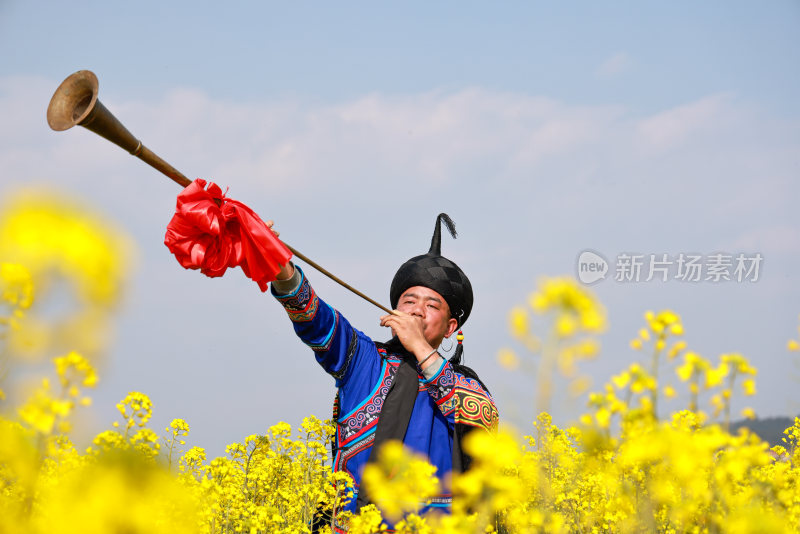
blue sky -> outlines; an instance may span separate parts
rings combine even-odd
[[[781,112],[798,113],[791,94],[798,79],[797,29],[800,8],[794,1],[777,1],[756,8],[749,2],[675,2],[645,5],[635,2],[557,4],[544,2],[510,2],[494,7],[482,2],[407,3],[402,6],[359,2],[325,5],[233,2],[224,7],[211,1],[129,4],[98,2],[6,2],[2,3],[3,72],[60,76],[66,64],[88,66],[105,74],[104,82],[117,84],[119,97],[160,92],[175,86],[199,87],[213,97],[244,99],[301,95],[328,101],[374,92],[400,94],[476,85],[493,89],[524,92],[564,99],[576,104],[622,103],[643,111],[667,106],[715,92],[732,90],[769,102],[781,101]],[[597,76],[603,64],[618,54],[625,58],[612,74]]]
[[[762,417],[797,412],[799,370],[784,347],[796,335],[800,302],[800,229],[796,214],[800,160],[800,3],[788,1],[756,5],[750,2],[661,3],[417,2],[392,5],[363,2],[328,4],[169,2],[28,2],[0,0],[0,162],[2,195],[24,185],[45,184],[93,203],[134,236],[141,252],[118,323],[111,364],[95,396],[96,425],[104,428],[113,417],[113,404],[133,388],[153,396],[157,429],[174,417],[184,417],[192,427],[192,442],[220,455],[225,445],[283,419],[293,423],[311,412],[326,417],[334,386],[294,337],[280,308],[236,271],[214,281],[181,269],[161,244],[178,187],[115,147],[85,131],[50,132],[43,117],[51,93],[66,75],[86,67],[100,78],[100,99],[148,146],[188,176],[215,180],[266,218],[275,218],[285,240],[374,298],[386,301],[393,271],[407,258],[426,251],[436,213],[448,211],[459,227],[459,240],[445,242],[442,250],[466,270],[476,289],[476,307],[466,330],[468,360],[495,390],[501,414],[524,430],[532,418],[533,378],[510,375],[495,364],[496,350],[513,344],[505,326],[507,310],[525,302],[540,275],[574,274],[577,254],[590,248],[613,260],[619,253],[662,254],[762,253],[765,262],[758,283],[601,282],[593,287],[607,307],[611,324],[600,360],[584,366],[597,387],[639,357],[627,347],[649,309],[672,308],[683,315],[689,346],[712,360],[724,352],[743,352],[759,370],[759,394],[751,404]],[[382,340],[377,310],[309,272],[320,293],[368,334]],[[566,423],[581,412],[580,403],[556,402],[555,420]]]

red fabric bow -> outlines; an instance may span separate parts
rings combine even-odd
[[[168,225],[164,243],[185,269],[200,269],[202,273],[210,277],[221,277],[228,267],[240,266],[247,277],[257,282],[262,292],[267,290],[269,282],[274,280],[282,265],[286,264],[292,256],[291,252],[253,211],[242,203],[225,197],[220,187],[213,183],[197,179],[178,194],[176,212]]]

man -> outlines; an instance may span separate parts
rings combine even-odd
[[[346,509],[355,511],[370,501],[360,485],[361,473],[373,450],[390,439],[399,440],[413,450],[426,455],[437,470],[438,479],[445,481],[449,472],[466,470],[469,460],[461,449],[461,438],[475,427],[487,430],[497,427],[498,414],[491,396],[473,371],[460,363],[463,347],[459,338],[454,357],[448,362],[437,349],[445,338],[450,338],[466,321],[472,308],[473,296],[470,281],[455,263],[440,255],[442,221],[455,238],[455,226],[445,213],[437,217],[434,233],[428,253],[411,259],[400,267],[391,284],[390,300],[395,313],[381,317],[380,324],[390,328],[394,337],[388,343],[377,343],[355,328],[337,311],[318,298],[301,269],[289,263],[283,267],[272,285],[272,293],[287,311],[297,334],[313,351],[319,364],[335,379],[338,390],[334,412],[337,424],[334,446],[334,471],[348,471],[355,483],[355,495]],[[448,488],[421,511],[435,509],[448,510],[453,500]],[[340,525],[334,525],[334,532],[342,531]]]

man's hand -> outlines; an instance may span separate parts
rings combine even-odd
[[[390,327],[394,335],[396,335],[404,347],[416,357],[418,362],[423,360],[434,350],[426,340],[424,334],[424,326],[422,318],[402,312],[394,310],[392,315],[385,315],[381,317],[381,326]]]
[[[286,264],[281,266],[281,270],[279,272],[276,276],[276,279],[281,280],[286,280],[292,277],[294,273],[294,268],[293,263],[289,262]],[[271,230],[276,237],[279,237],[279,232],[273,229],[274,221],[270,220],[266,222],[266,226]]]

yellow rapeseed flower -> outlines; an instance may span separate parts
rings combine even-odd
[[[596,333],[604,331],[606,326],[605,310],[590,291],[571,278],[564,277],[562,278],[544,278],[540,281],[538,290],[530,296],[530,306],[538,313],[543,313],[554,310],[561,316],[576,317],[582,330]]]
[[[512,370],[516,369],[519,365],[519,360],[514,351],[507,349],[502,349],[498,352],[497,359],[501,366],[507,369]]]
[[[722,354],[721,357],[721,362],[730,366],[739,374],[756,375],[757,373],[756,368],[752,367],[747,359],[742,355],[738,353]]]
[[[746,418],[747,419],[756,419],[756,415],[755,411],[751,408],[747,407],[749,408],[744,408],[741,412],[742,417]]]
[[[405,513],[418,511],[435,495],[439,492],[439,482],[435,475],[436,469],[425,458],[413,453],[399,442],[391,441],[383,445],[377,453],[378,462],[367,464],[362,475],[362,483],[371,497],[387,517],[393,521],[398,521]]]
[[[0,298],[8,304],[24,309],[29,308],[33,300],[33,284],[30,273],[24,266],[16,263],[1,262],[0,265],[0,280],[2,291],[0,291]]]
[[[723,363],[715,368],[709,368],[705,369],[705,388],[712,388],[716,386],[721,384],[726,376],[727,376],[729,371],[729,367]]]
[[[92,357],[107,346],[111,327],[109,313],[118,302],[133,261],[134,244],[129,237],[108,220],[94,214],[92,209],[62,194],[31,190],[7,196],[0,208],[0,259],[20,265],[30,274],[28,283],[19,273],[10,273],[7,262],[0,266],[0,291],[6,301],[9,297],[8,281],[16,278],[17,301],[23,308],[29,306],[32,297],[31,280],[37,291],[37,300],[46,303],[54,290],[65,284],[72,298],[70,313],[59,316],[47,316],[31,312],[9,340],[15,356],[43,355],[50,351],[77,350]]]
[[[529,333],[529,324],[528,315],[525,309],[521,307],[514,307],[509,314],[509,322],[512,334],[516,337],[523,337]]]
[[[24,265],[33,272],[36,279],[50,270],[63,273],[76,281],[81,295],[93,302],[113,303],[116,299],[120,289],[120,280],[127,274],[133,246],[131,240],[111,223],[92,214],[92,210],[65,195],[41,191],[24,191],[8,198],[0,220],[0,257],[10,258]]]
[[[66,387],[68,384],[75,383],[85,387],[94,387],[98,379],[97,374],[94,368],[88,360],[76,352],[72,351],[66,355],[54,359],[57,373],[62,386]]]
[[[376,484],[369,491],[386,513],[404,517],[396,525],[397,533],[526,532],[800,532],[800,417],[784,432],[783,444],[772,448],[746,429],[732,436],[722,425],[708,423],[706,414],[697,409],[679,411],[662,422],[656,416],[657,392],[671,397],[675,389],[658,381],[657,365],[633,364],[588,398],[591,412],[581,417],[582,428],[557,426],[548,412],[539,413],[531,435],[520,439],[506,428],[495,434],[478,431],[468,434],[462,445],[474,460],[469,471],[452,475],[453,514],[419,516],[416,512],[434,490],[435,469],[423,458],[408,454],[398,442],[364,472],[363,484]],[[130,532],[219,534],[233,532],[290,534],[311,531],[313,525],[327,533],[334,520],[354,534],[386,532],[380,509],[369,505],[356,515],[341,512],[353,493],[353,484],[347,472],[330,472],[330,447],[336,424],[308,416],[294,435],[291,426],[283,421],[228,447],[226,456],[208,461],[202,447],[190,447],[178,461],[179,469],[170,470],[172,448],[183,446],[190,427],[183,419],[172,419],[166,429],[170,451],[159,449],[158,436],[147,426],[153,411],[148,396],[132,392],[118,406],[127,428],[99,433],[86,453],[79,452],[69,439],[67,420],[81,400],[81,390],[97,382],[93,368],[77,352],[54,360],[59,380],[45,381],[13,421],[0,414],[0,529],[10,534]],[[716,387],[711,403],[728,418],[739,374],[744,392],[755,394],[755,370],[741,354],[723,354],[716,368],[697,354],[680,349],[682,360],[676,371],[695,395],[703,388]],[[595,342],[564,337],[554,342],[560,366],[599,352]],[[660,334],[648,328],[649,342],[675,335],[676,313],[650,313],[647,321],[662,325]],[[745,407],[741,416],[754,417],[754,410]],[[579,332],[583,323],[572,315]]]
[[[800,342],[794,339],[790,339],[787,343],[787,349],[791,351],[800,351]],[[798,331],[800,334],[800,326],[798,326]],[[798,317],[798,321],[800,321],[800,314]]]
[[[618,389],[623,389],[627,386],[631,379],[631,376],[629,372],[625,371],[617,375],[612,376],[612,381],[617,388]]]
[[[352,534],[379,534],[387,531],[386,523],[384,523],[380,512],[374,504],[369,504],[361,509],[359,514],[348,521],[349,525],[348,532]]]
[[[668,359],[672,360],[677,357],[680,352],[686,348],[687,344],[685,340],[679,340],[674,343],[668,352]]]
[[[34,293],[34,287],[30,273],[24,266],[14,263],[1,262],[0,267],[0,336],[4,336],[3,326],[6,326],[15,331],[20,329],[20,321],[25,315],[26,310],[32,305]]]

